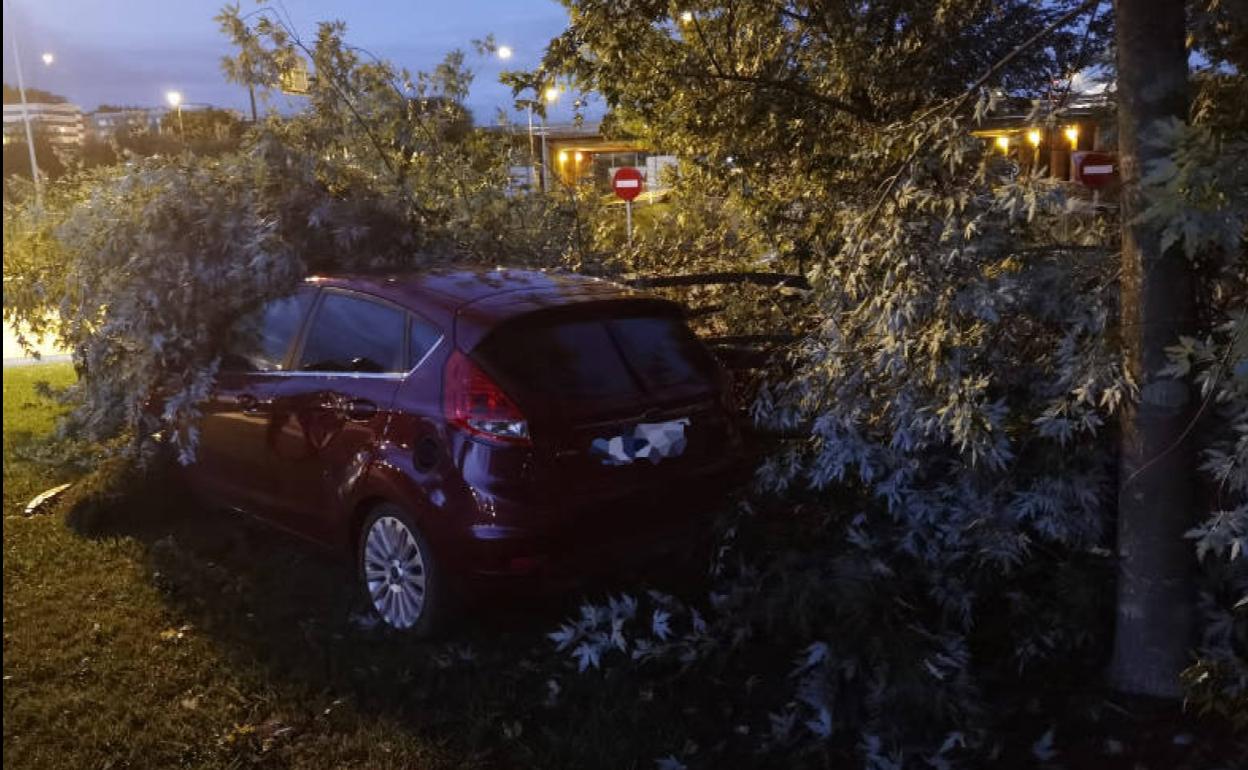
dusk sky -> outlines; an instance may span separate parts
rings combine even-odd
[[[89,112],[102,103],[160,106],[168,90],[182,91],[185,101],[247,110],[247,90],[224,81],[218,61],[231,50],[212,19],[226,3],[222,0],[4,0],[3,80],[16,85],[13,57],[13,34],[17,33],[26,85],[62,94]],[[414,71],[431,68],[453,47],[464,50],[477,77],[468,104],[479,124],[493,122],[496,108],[506,108],[511,118],[520,123],[526,116],[511,109],[510,91],[496,81],[501,69],[524,69],[536,64],[547,41],[564,29],[567,17],[564,8],[553,0],[366,0],[362,2],[320,0],[284,0],[284,7],[304,38],[312,38],[317,21],[339,19],[347,23],[347,41]],[[509,63],[476,57],[469,41],[491,34],[515,51]],[[568,99],[551,112],[552,120],[569,119]],[[43,52],[53,52],[56,61],[48,67],[40,60]],[[244,12],[257,7],[254,0],[243,1]]]

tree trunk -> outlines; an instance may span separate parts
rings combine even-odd
[[[1167,697],[1180,695],[1179,673],[1190,663],[1194,561],[1191,545],[1183,535],[1194,523],[1194,449],[1182,436],[1194,414],[1194,396],[1189,382],[1160,375],[1167,362],[1165,348],[1193,330],[1194,282],[1189,264],[1179,245],[1162,253],[1159,227],[1133,222],[1144,203],[1138,183],[1147,164],[1168,151],[1146,144],[1159,120],[1187,116],[1184,0],[1116,0],[1119,147],[1122,182],[1122,338],[1125,366],[1140,388],[1139,402],[1122,411],[1118,523],[1118,590],[1114,650],[1109,672],[1112,685],[1127,693]]]

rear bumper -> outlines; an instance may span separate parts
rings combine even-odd
[[[710,536],[710,515],[704,514],[665,527],[647,527],[638,531],[620,529],[607,532],[565,533],[558,537],[519,530],[505,533],[474,531],[473,555],[466,577],[487,582],[501,579],[530,578],[555,584],[575,582],[587,578],[609,578],[642,571],[666,559],[679,558]]]
[[[504,519],[511,522],[531,520],[534,526],[479,523],[467,528],[456,551],[462,556],[454,569],[470,588],[509,582],[527,587],[557,589],[588,580],[606,580],[643,574],[675,564],[703,551],[710,538],[712,514],[722,503],[739,473],[722,470],[684,480],[677,488],[653,489],[612,500],[585,504],[558,513],[531,511],[531,517],[519,516],[515,509]]]

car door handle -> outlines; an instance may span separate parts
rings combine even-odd
[[[270,400],[261,400],[250,394],[243,394],[238,397],[237,403],[243,413],[252,414],[267,412],[272,403]]]
[[[376,415],[378,410],[375,403],[364,399],[351,399],[344,402],[340,412],[345,418],[354,421],[366,421],[371,419]]]

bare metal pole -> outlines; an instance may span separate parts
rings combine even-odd
[[[548,169],[549,162],[547,143],[547,127],[545,117],[542,117],[542,186],[543,192],[549,191],[550,181]]]
[[[528,105],[528,133],[530,153],[530,182],[536,185],[537,179],[536,157],[534,140],[533,125],[533,105],[530,101]]]
[[[36,207],[41,209],[42,201],[41,181],[37,163],[32,128],[24,85],[15,19],[11,3],[6,0],[5,5],[9,8],[10,25],[20,99],[31,168],[32,181],[34,186]]]

